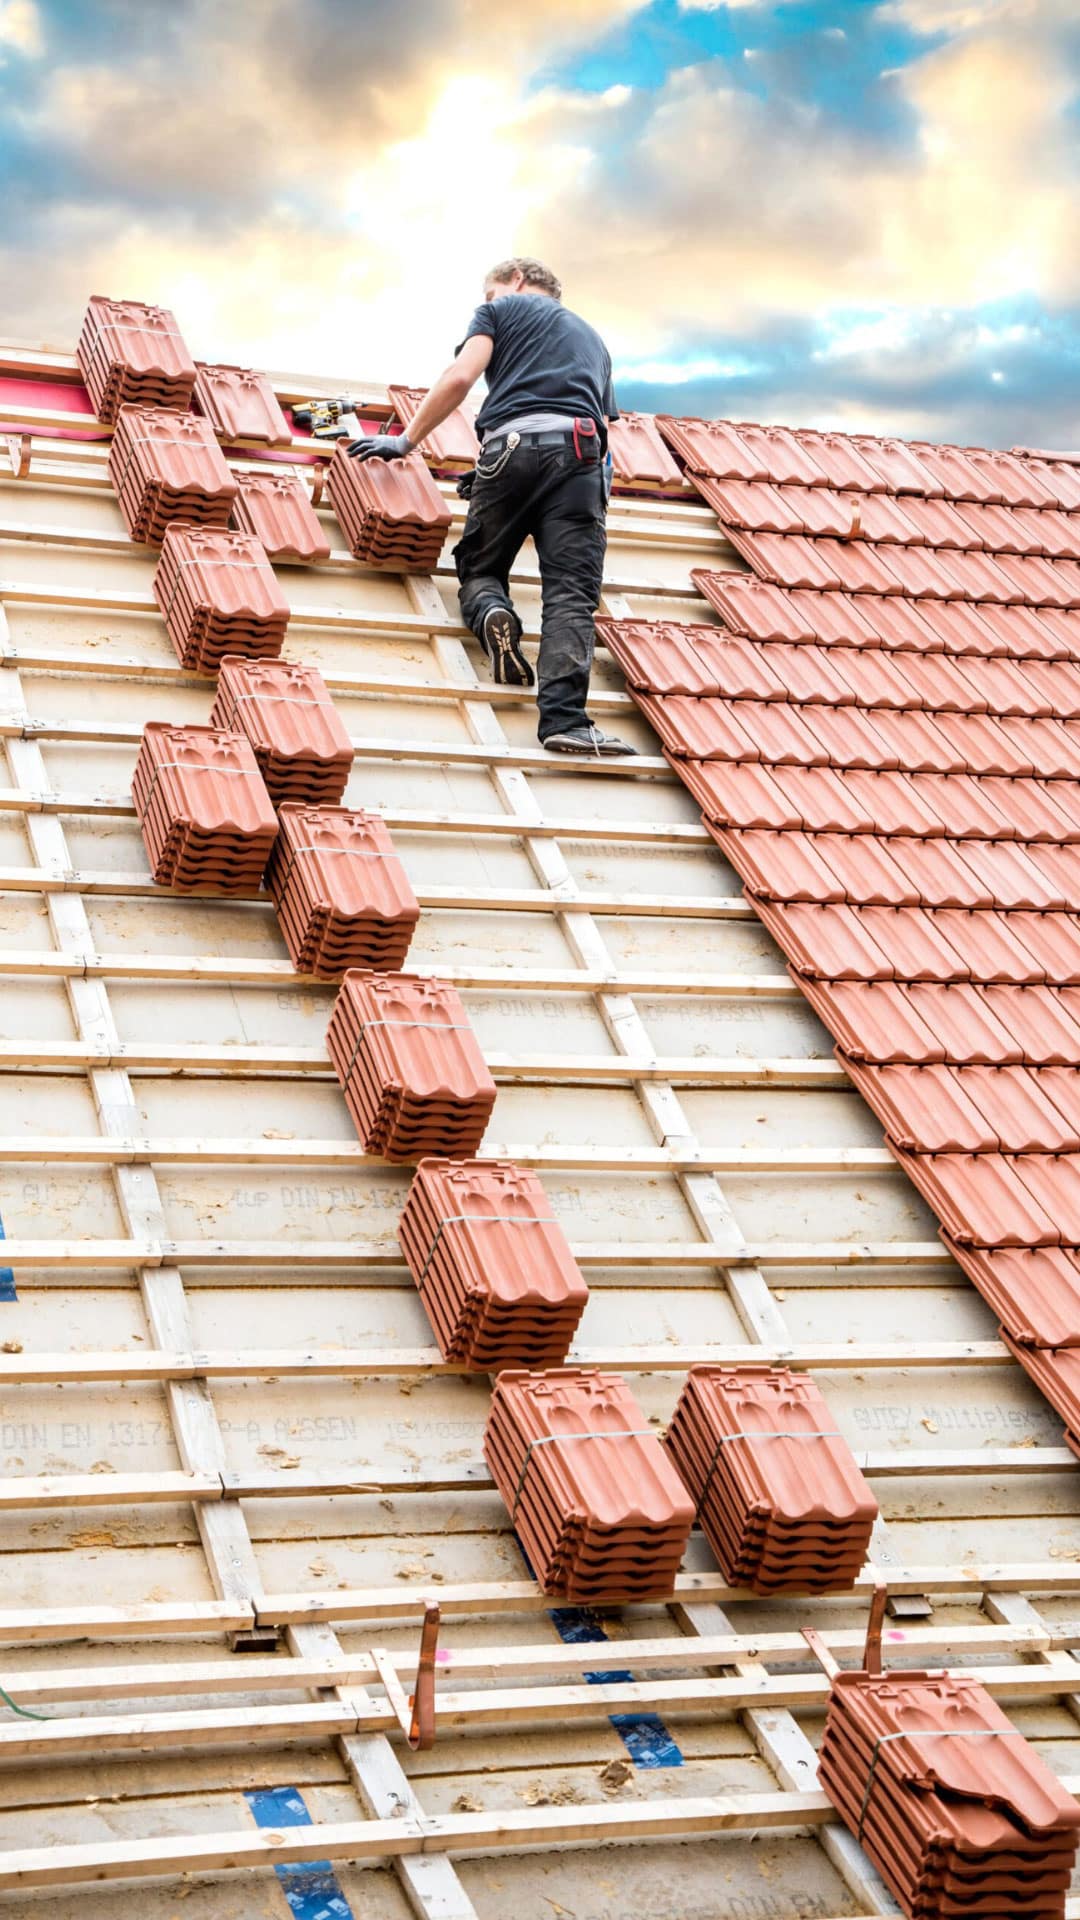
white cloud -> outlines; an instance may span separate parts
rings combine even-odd
[[[39,57],[44,51],[44,38],[40,16],[33,0],[0,0],[0,49],[7,45],[26,57]]]

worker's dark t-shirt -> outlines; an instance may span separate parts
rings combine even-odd
[[[532,413],[564,413],[571,417],[592,417],[600,427],[605,420],[619,417],[613,390],[610,354],[597,332],[585,321],[545,294],[512,294],[482,303],[476,310],[464,339],[487,336],[495,342],[486,375],[488,392],[476,421],[481,436],[518,417]]]

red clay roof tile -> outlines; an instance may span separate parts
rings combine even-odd
[[[744,529],[847,538],[856,532],[861,503],[859,496],[845,496],[828,487],[790,486],[778,487],[770,484],[718,481],[699,476],[697,486],[702,495],[713,508],[722,524]],[[874,496],[879,513],[893,505],[882,496]]]
[[[238,495],[233,508],[233,522],[238,528],[255,535],[270,559],[308,563],[329,558],[331,551],[307,489],[298,473],[269,467],[237,472]]]
[[[1038,481],[1051,497],[1050,503],[1065,511],[1074,511],[1080,507],[1080,473],[1070,464],[1057,459],[1051,459],[1045,462],[1034,463],[1022,460],[1018,463],[1023,470],[1037,475]]]
[[[782,901],[843,901],[846,897],[846,886],[825,863],[813,838],[802,832],[739,831],[716,828],[706,821],[710,833],[741,877],[749,891]]]
[[[279,807],[279,833],[268,864],[265,883],[274,901],[279,925],[296,970],[324,980],[339,980],[349,967],[396,971],[403,966],[419,916],[419,906],[382,817],[331,805],[304,805],[289,801]]]
[[[238,493],[237,483],[224,458],[209,422],[200,416],[149,406],[124,404],[118,410],[108,458],[108,473],[132,539],[159,546],[169,523],[176,520],[224,528],[227,524]]]
[[[756,717],[770,710],[760,703],[692,699],[679,695],[657,697],[638,695],[639,709],[658,732],[670,758],[685,755],[698,760],[707,756],[732,762],[767,760],[783,756],[782,741],[774,734],[773,744],[781,751],[776,755],[764,750],[757,726],[751,726],[746,714]],[[801,761],[804,756],[801,744],[792,745],[789,740],[789,756]],[[781,719],[788,709],[784,703],[772,703],[780,709]]]
[[[944,486],[918,458],[908,443],[892,438],[879,439],[857,435],[852,437],[853,446],[880,479],[889,493],[922,495],[928,497],[942,496]]]
[[[811,769],[777,768],[775,776],[790,797],[799,799],[803,807],[803,824],[809,831],[826,831],[919,834],[939,831],[938,823],[927,808],[921,804],[904,775],[895,771],[881,772],[821,767]]]
[[[916,504],[920,509],[928,507],[926,502],[914,502],[912,496],[906,496],[902,507],[896,496],[882,492],[869,494],[846,493],[838,497],[846,510],[848,523],[833,527],[808,528],[811,532],[836,533],[839,538],[858,538],[872,542],[924,545],[928,538],[925,519],[915,511]],[[934,522],[939,531],[944,523]]]
[[[851,1063],[849,1070],[855,1083],[881,1120],[891,1140],[908,1152],[977,1152],[1054,1153],[1080,1150],[1080,1102],[1073,1091],[1071,1117],[1055,1103],[1052,1090],[1046,1083],[1055,1069],[1033,1070],[1023,1066],[932,1066],[917,1068]]]
[[[547,1368],[561,1366],[587,1301],[588,1290],[536,1173],[507,1162],[431,1159],[421,1160],[398,1224],[398,1238],[443,1356],[474,1370],[497,1371],[507,1367]]]
[[[814,642],[818,637],[815,625],[805,614],[801,616],[788,595],[782,590],[756,577],[725,571],[695,569],[690,573],[693,583],[733,631],[761,641]]]
[[[165,528],[160,557],[151,586],[178,658],[184,667],[213,673],[226,653],[257,659],[274,658],[281,650],[291,612],[262,546],[252,534],[209,526],[191,525],[176,519]]]
[[[981,982],[1038,983],[1047,977],[1046,964],[1031,950],[1024,929],[1031,922],[1050,921],[1059,916],[1022,914],[980,910],[942,908],[931,915],[938,936],[961,958],[965,976]]]
[[[766,770],[760,763],[715,761],[703,762],[688,760],[678,768],[687,787],[699,804],[707,821],[743,829],[800,830],[804,825],[802,810],[788,795],[780,780],[780,770]]]
[[[833,1034],[844,1061],[866,1059],[878,1063],[905,1062],[913,1065],[945,1060],[948,1037],[924,1019],[910,985],[893,981],[858,982],[850,980],[828,981],[807,978],[803,986],[811,1005]],[[925,995],[958,994],[966,989],[924,985],[919,990]],[[931,1002],[935,1020],[939,1003]]]
[[[1007,923],[1010,934],[1020,941],[1043,977],[1052,983],[1065,987],[1080,982],[1080,920],[1071,913],[1029,913],[1019,912],[1001,916]]]
[[[211,724],[233,728],[245,734],[251,742],[266,784],[276,807],[287,801],[330,806],[342,799],[355,754],[351,742],[319,670],[279,660],[269,661],[226,656],[222,660]]]
[[[634,412],[625,412],[608,426],[608,441],[616,484],[629,487],[652,486],[675,487],[682,481],[681,472],[659,433],[653,416]]]
[[[424,452],[436,467],[447,466],[473,465],[479,452],[479,444],[470,415],[460,407],[454,409],[447,419],[424,440]],[[387,391],[397,417],[407,431],[421,403],[426,397],[427,389],[391,385]]]
[[[994,661],[995,666],[1006,665],[1030,691],[1032,700],[1039,703],[1028,710],[1056,715],[1062,719],[1080,719],[1080,668],[1070,662],[1027,659],[1021,662]]]
[[[151,721],[145,726],[133,778],[132,793],[154,881],[183,892],[209,887],[220,893],[249,895],[257,891],[277,830],[276,816],[250,744],[243,734],[205,727],[177,727]]]
[[[784,535],[765,532],[751,533],[730,525],[723,525],[723,530],[735,549],[762,578],[789,588],[838,589],[847,584],[828,558],[823,544],[800,535]]]
[[[741,635],[733,635],[718,627],[680,625],[672,622],[597,619],[597,637],[611,651],[632,687],[656,694],[716,695],[765,699],[785,697],[785,690],[768,665],[768,657]]]
[[[1057,490],[1062,484],[1055,469],[1044,464],[1018,458],[1010,452],[970,448],[966,450],[968,460],[984,477],[986,488],[985,499],[992,501],[999,498],[1010,506],[1048,507],[1071,502],[1059,499]]]
[[[830,979],[890,979],[897,967],[888,947],[874,940],[865,912],[842,903],[816,904],[759,900],[755,905],[765,926],[775,938],[795,971]]]
[[[1009,1075],[1023,1072],[1012,1067],[961,1070],[939,1063],[920,1066],[872,1064],[844,1059],[851,1080],[879,1118],[890,1140],[906,1151],[971,1153],[1000,1150],[1001,1140],[961,1078],[961,1072]]]
[[[1057,1247],[984,1249],[966,1246],[946,1240],[950,1251],[1007,1329],[1011,1343],[1051,1348],[1080,1346],[1080,1259],[1075,1251]]]
[[[395,1161],[418,1160],[427,1154],[470,1155],[478,1149],[497,1093],[457,990],[447,982],[402,973],[348,971],[335,1001],[327,1033],[328,1051],[364,1151]]]
[[[983,1244],[988,1235],[992,1244],[1007,1246],[1054,1245],[1062,1238],[1052,1213],[1028,1184],[1029,1162],[1036,1164],[1037,1156],[1010,1157],[994,1154],[908,1155],[894,1148],[901,1166],[934,1209],[948,1234],[961,1243]]]
[[[958,447],[921,441],[908,443],[921,463],[941,484],[948,499],[959,501],[984,499],[986,490],[986,479]]]
[[[194,402],[196,410],[209,418],[217,433],[229,443],[242,439],[254,440],[273,446],[290,445],[291,429],[268,378],[262,373],[232,365],[196,363]]]
[[[884,481],[862,456],[851,438],[844,434],[801,430],[798,437],[803,447],[824,474],[830,486],[842,491],[851,489],[863,494],[884,492]]]
[[[1045,910],[1064,909],[1068,904],[1064,889],[1046,871],[1036,849],[1029,851],[1014,841],[1002,840],[989,841],[972,838],[963,840],[962,847],[965,863],[978,879],[984,882],[992,904],[1005,910]]]
[[[747,445],[736,426],[729,422],[656,415],[656,424],[661,436],[686,464],[692,473],[724,478],[767,481],[771,478],[771,467],[760,451]]]
[[[418,452],[393,462],[355,460],[348,455],[344,441],[339,441],[327,471],[327,486],[334,511],[353,555],[369,565],[403,571],[431,571],[438,564],[453,515]]]
[[[91,295],[82,326],[77,351],[78,366],[99,420],[114,423],[120,406],[128,403],[184,410],[190,405],[197,370],[170,310],[136,301],[117,300]]]
[[[842,1590],[853,1585],[863,1565],[877,1511],[874,1495],[858,1470],[819,1388],[806,1374],[796,1375],[785,1369],[746,1366],[741,1368],[697,1367],[690,1372],[668,1428],[665,1447],[693,1498],[698,1520],[727,1580],[760,1592]]]

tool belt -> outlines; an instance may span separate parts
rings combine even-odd
[[[485,438],[480,457],[481,462],[519,447],[565,446],[571,444],[578,460],[592,463],[602,458],[602,436],[596,422],[589,416],[568,422],[566,429],[525,430],[520,432],[514,429],[497,429]]]

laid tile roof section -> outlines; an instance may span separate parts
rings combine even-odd
[[[1061,1915],[1074,1866],[1080,1817],[1075,1801],[975,1676],[912,1671],[880,1673],[840,1672],[833,1682],[819,1758],[820,1783],[906,1912],[927,1916],[964,1912]]]
[[[340,440],[327,470],[327,486],[333,510],[353,556],[371,566],[402,571],[431,572],[438,563],[453,517],[419,452],[393,462],[374,460],[365,462],[351,457]]]
[[[668,1429],[664,1447],[694,1501],[697,1518],[728,1582],[762,1593],[789,1591],[831,1592],[851,1589],[863,1567],[879,1507],[814,1380],[784,1368],[700,1366],[690,1371]]]
[[[111,299],[105,296],[91,296],[83,321],[77,349],[78,365],[98,419],[112,425],[121,406],[128,403],[183,410],[190,406],[197,370],[170,310],[136,301]]]
[[[1080,473],[1067,463],[964,449],[686,421],[660,423],[752,573],[696,571],[694,581],[724,623],[710,632],[635,621],[601,623],[601,631],[725,856],[731,862],[903,1166],[942,1222],[947,1243],[998,1314],[1021,1362],[1045,1383],[1047,1354],[1080,1343],[1080,726]]]
[[[508,1162],[427,1159],[420,1162],[398,1225],[398,1238],[443,1356],[478,1371],[498,1371],[507,1367],[539,1370],[562,1365],[587,1302],[587,1287],[537,1174]]]
[[[274,561],[310,563],[328,559],[331,551],[309,493],[299,474],[267,467],[260,471],[246,470],[235,474],[239,490],[233,509],[233,524],[241,530],[253,534],[260,542],[269,558]]]
[[[285,802],[279,810],[279,831],[266,873],[266,885],[274,901],[280,927],[295,969],[323,980],[340,980],[349,968],[395,971],[403,966],[419,917],[419,905],[384,821],[379,816],[333,806],[314,806]]]
[[[276,817],[249,743],[244,735],[207,727],[184,727],[149,721],[145,727],[133,779],[133,797],[154,881],[181,891],[211,889],[225,895],[253,895],[257,890],[278,829]]]
[[[226,654],[221,660],[217,692],[209,723],[246,733],[275,807],[287,801],[332,806],[343,797],[354,758],[352,743],[319,669],[288,661],[251,659]]]
[[[458,991],[448,983],[398,972],[348,971],[336,999],[327,1032],[328,1051],[364,1150],[394,1161],[416,1161],[428,1155],[470,1156],[478,1149],[494,1104],[496,1089]]]
[[[207,416],[218,434],[228,443],[248,439],[274,446],[288,446],[291,442],[291,429],[267,376],[254,370],[226,364],[197,363],[193,402],[198,412]]]
[[[253,659],[274,659],[280,652],[291,612],[264,551],[253,535],[174,520],[165,529],[159,561],[153,577],[152,589],[181,666],[198,671],[215,673],[226,653]]]
[[[159,546],[171,520],[226,529],[237,495],[237,483],[227,464],[208,419],[145,405],[121,405],[108,455],[108,473],[132,540]]]
[[[568,1367],[543,1373],[505,1371],[497,1378],[484,1440],[484,1455],[543,1592],[581,1603],[669,1598],[693,1522],[693,1505],[647,1418],[621,1376]]]

